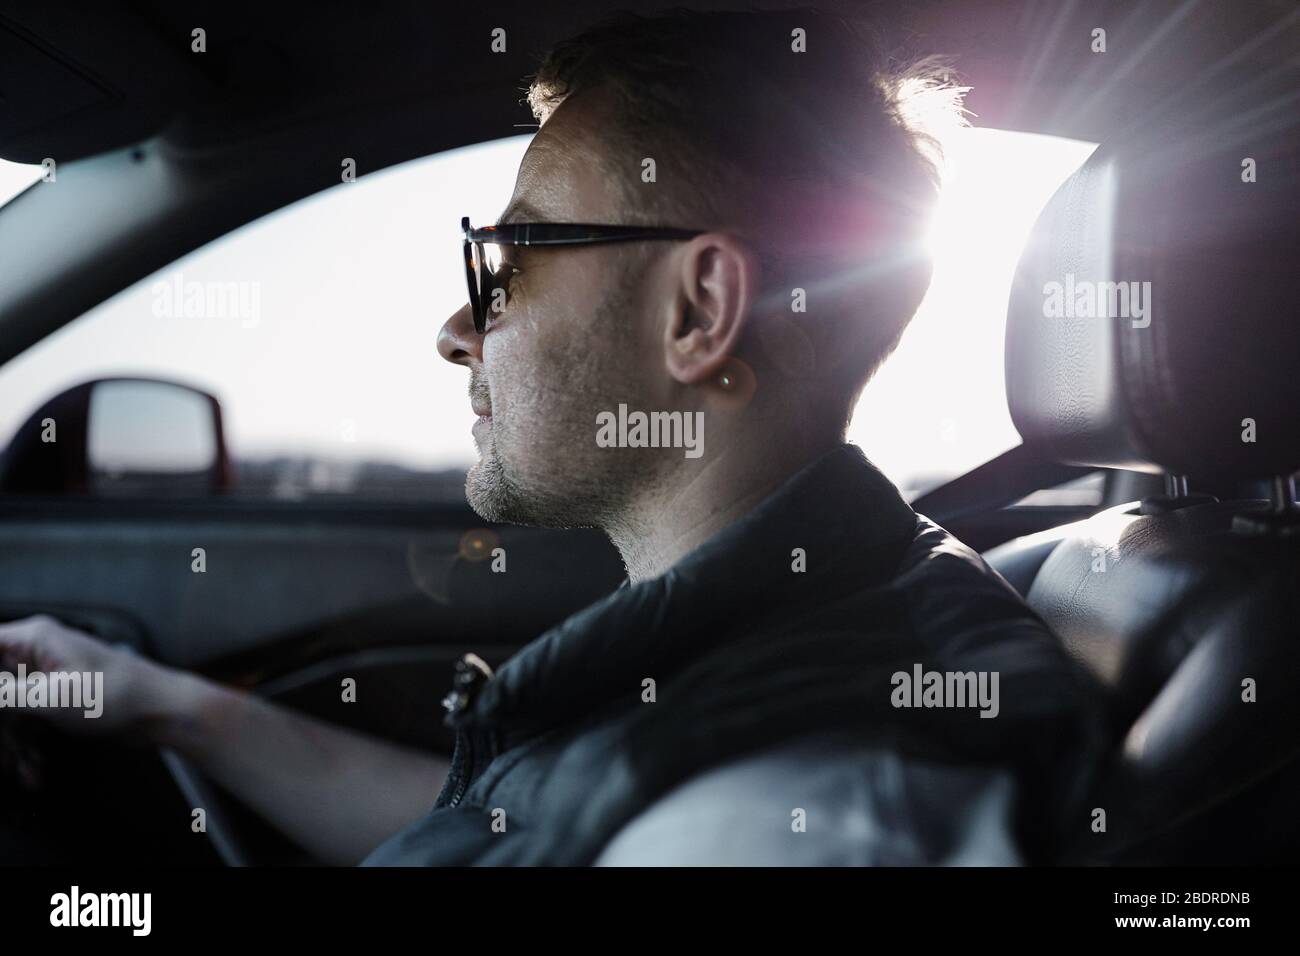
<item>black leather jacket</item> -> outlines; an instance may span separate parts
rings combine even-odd
[[[743,519],[716,535],[661,576],[619,589],[538,637],[493,674],[479,661],[467,660],[446,705],[458,738],[450,774],[429,815],[378,848],[367,864],[589,864],[625,829],[657,806],[677,805],[676,819],[706,845],[764,847],[752,857],[728,852],[719,862],[943,862],[953,847],[979,845],[978,834],[959,834],[962,825],[1006,828],[983,844],[1003,848],[967,862],[1042,862],[1055,858],[1065,834],[1088,826],[1081,796],[1098,747],[1095,691],[1040,620],[978,556],[908,507],[892,484],[852,445],[843,445],[803,469]],[[716,821],[727,833],[708,834],[710,788],[695,786],[729,767],[764,766],[785,778],[767,806],[750,800]],[[853,845],[844,823],[873,813],[870,827],[856,827],[858,838],[897,848],[900,827],[916,853],[807,854],[792,847]],[[858,791],[905,778],[920,782],[924,799]],[[820,840],[793,844],[785,834],[807,834],[827,819]],[[995,791],[1002,809],[973,805]],[[621,852],[601,862],[637,862],[636,853]],[[897,820],[881,819],[880,807],[893,807]],[[827,790],[826,780],[852,781]]]

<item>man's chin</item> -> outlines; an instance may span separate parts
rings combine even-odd
[[[525,491],[525,487],[505,464],[492,444],[484,444],[480,449],[479,461],[468,470],[465,484],[467,501],[474,512],[485,521],[555,529],[582,527],[595,527],[586,514],[576,507],[571,485],[560,483],[565,492],[555,495]]]
[[[481,444],[478,462],[469,469],[466,479],[466,498],[470,506],[483,520],[496,523],[527,524],[536,523],[522,506],[521,497],[491,441]]]
[[[501,478],[499,465],[489,451],[480,452],[480,458],[469,470],[466,477],[465,490],[467,501],[473,511],[486,521],[497,522],[508,520],[501,517]]]

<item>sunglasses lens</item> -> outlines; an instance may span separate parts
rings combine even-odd
[[[479,245],[466,241],[464,245],[464,256],[469,297],[475,329],[478,334],[483,334],[485,330],[485,318],[482,306],[483,299],[481,277],[482,273],[481,266],[482,258]]]
[[[503,266],[503,258],[502,247],[494,242],[482,246],[483,254],[482,262],[485,268],[485,275],[494,276],[500,272]]]
[[[486,332],[489,306],[498,283],[498,275],[506,270],[503,251],[500,245],[493,242],[485,243],[473,241],[469,238],[472,231],[467,217],[461,220],[461,228],[465,233],[463,248],[468,290],[474,324],[477,333],[481,335]]]
[[[495,292],[499,286],[504,267],[504,259],[501,245],[494,243],[474,243],[473,247],[477,285],[477,321],[481,322],[480,335],[488,328]]]

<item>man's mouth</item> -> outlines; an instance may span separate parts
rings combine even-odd
[[[482,379],[472,375],[470,384],[469,393],[473,413],[478,417],[472,428],[476,429],[491,422],[492,418],[492,411],[489,393],[485,383]]]

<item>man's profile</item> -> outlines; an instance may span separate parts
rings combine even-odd
[[[444,703],[457,740],[451,763],[304,718],[251,697],[100,646],[44,618],[0,627],[0,652],[41,668],[99,669],[120,679],[105,729],[134,731],[179,751],[325,861],[380,864],[894,864],[1046,862],[1060,853],[1088,751],[1089,688],[1044,625],[972,551],[915,512],[844,433],[863,387],[897,344],[930,281],[924,239],[941,178],[933,123],[960,121],[960,93],[934,60],[895,65],[850,24],[812,11],[617,16],[551,49],[527,91],[539,128],[520,167],[511,202],[496,224],[464,223],[468,303],[447,320],[437,340],[441,357],[467,370],[479,458],[466,477],[467,500],[487,521],[602,529],[618,549],[628,574],[622,587],[539,637],[495,671],[468,654]]]

